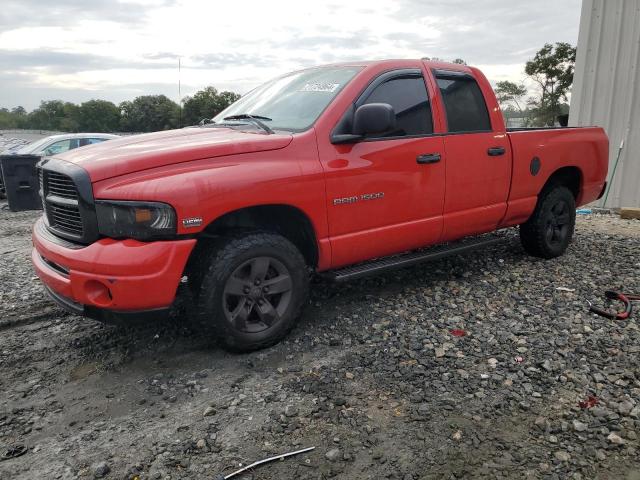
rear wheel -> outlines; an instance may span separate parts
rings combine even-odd
[[[548,259],[562,255],[566,250],[572,238],[575,226],[575,200],[573,194],[567,187],[556,185],[543,190],[539,198],[534,212],[528,221],[520,226],[520,240],[526,252],[534,256]]]
[[[257,232],[224,239],[209,252],[198,273],[200,283],[196,299],[196,310],[200,323],[213,328],[217,338],[224,348],[235,351],[251,351],[275,344],[289,332],[299,317],[308,293],[308,273],[304,259],[296,247],[282,236],[264,232]]]

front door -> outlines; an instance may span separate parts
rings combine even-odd
[[[422,72],[418,69],[405,69],[383,74],[373,81],[354,105],[351,114],[358,106],[369,103],[387,103],[393,107],[396,115],[396,130],[351,144],[331,145],[320,152],[326,180],[329,228],[332,253],[332,264],[334,268],[359,261],[400,252],[437,242],[441,237],[444,199],[446,153],[442,136],[433,136],[433,122],[429,97]]]

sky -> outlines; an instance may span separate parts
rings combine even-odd
[[[208,86],[243,93],[275,76],[304,67],[341,61],[433,57],[449,60],[461,58],[483,70],[492,83],[502,80],[523,81],[524,64],[546,43],[564,42],[577,43],[581,1],[577,0],[395,0],[292,1],[286,0],[55,0],[3,0],[0,10],[0,107],[12,108],[21,105],[30,110],[38,106],[41,100],[59,99],[79,103],[96,98],[119,102],[148,94],[164,94],[176,101],[180,99],[178,85],[180,80],[182,98]]]

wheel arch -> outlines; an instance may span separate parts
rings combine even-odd
[[[578,204],[582,190],[583,182],[583,174],[580,168],[576,166],[564,166],[554,171],[549,177],[541,189],[540,193],[554,186],[559,185],[566,186],[573,194],[577,204]]]
[[[198,234],[197,238],[199,243],[208,239],[222,236],[231,231],[246,230],[262,230],[279,234],[286,238],[298,248],[309,266],[314,268],[318,266],[319,254],[318,238],[312,222],[308,215],[297,207],[285,204],[269,204],[265,205],[250,206],[224,213],[212,221]]]

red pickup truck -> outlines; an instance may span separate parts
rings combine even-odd
[[[306,302],[310,272],[322,272],[339,281],[475,248],[488,242],[483,237],[454,241],[518,224],[523,247],[531,255],[550,259],[564,253],[573,234],[576,206],[594,201],[603,194],[608,162],[608,140],[602,128],[507,129],[490,84],[478,68],[416,59],[341,64],[307,69],[285,75],[256,88],[202,126],[123,138],[44,159],[38,165],[44,214],[34,227],[32,260],[36,271],[54,300],[70,310],[107,322],[166,315],[178,295],[189,295],[194,317],[214,328],[223,347],[244,352],[276,343],[292,328]]]

